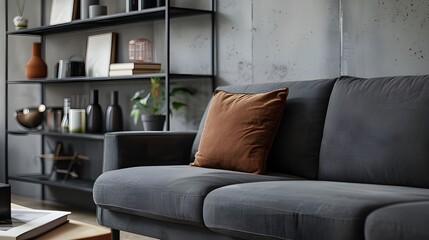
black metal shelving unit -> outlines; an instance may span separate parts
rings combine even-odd
[[[6,64],[5,79],[6,83],[5,96],[5,122],[6,126],[5,133],[5,167],[6,181],[11,180],[38,184],[42,184],[42,198],[45,198],[44,186],[51,186],[88,192],[92,192],[94,180],[76,179],[68,179],[67,181],[50,179],[45,173],[43,160],[41,173],[29,174],[22,174],[9,176],[8,167],[9,156],[8,155],[8,137],[12,135],[18,136],[37,135],[41,135],[42,149],[44,153],[44,146],[45,137],[67,138],[98,141],[104,141],[104,134],[77,134],[43,131],[11,131],[8,127],[8,89],[9,85],[23,84],[38,84],[42,86],[40,95],[43,103],[45,99],[45,89],[47,84],[64,83],[89,83],[130,80],[133,81],[146,81],[152,77],[162,77],[165,81],[165,91],[169,93],[171,80],[182,80],[199,78],[210,79],[213,91],[215,87],[215,44],[216,0],[211,0],[211,10],[203,10],[170,6],[170,0],[166,0],[166,6],[130,12],[113,14],[90,19],[76,20],[68,23],[52,25],[46,25],[44,22],[45,8],[45,0],[40,0],[41,18],[42,26],[27,29],[8,31],[9,14],[7,13],[8,5],[8,0],[4,1],[6,12],[5,17],[6,21],[6,50],[5,59]],[[165,56],[164,73],[114,77],[77,77],[58,79],[53,78],[37,79],[8,80],[8,36],[40,36],[44,51],[49,46],[45,46],[45,39],[50,35],[73,32],[82,32],[86,30],[91,30],[104,29],[115,26],[143,22],[151,22],[164,19],[165,33]],[[207,15],[211,17],[211,55],[212,53],[211,61],[212,69],[211,74],[183,74],[170,72],[170,53],[172,49],[170,47],[170,20],[173,18],[196,16]],[[168,113],[170,106],[170,101],[169,94],[166,94],[166,103]],[[167,131],[170,130],[170,121],[167,116],[166,121]]]

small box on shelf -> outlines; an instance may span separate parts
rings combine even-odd
[[[152,62],[152,44],[150,40],[145,38],[141,38],[139,39],[133,39],[129,41],[129,60],[132,62],[144,62],[148,63]]]

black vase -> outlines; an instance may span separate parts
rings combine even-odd
[[[86,125],[87,132],[92,133],[101,133],[102,131],[102,111],[101,107],[98,102],[98,90],[94,90],[91,92],[90,101],[90,105],[87,106],[86,111],[86,121],[87,127]]]
[[[113,91],[111,94],[111,105],[107,107],[106,114],[106,132],[121,131],[123,130],[123,122],[122,111],[118,103],[118,91]]]

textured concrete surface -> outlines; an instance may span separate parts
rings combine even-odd
[[[219,84],[234,84],[260,82],[273,82],[295,80],[304,80],[339,76],[339,59],[340,51],[339,44],[340,34],[338,26],[338,6],[336,0],[306,0],[300,1],[282,0],[269,0],[265,1],[249,0],[238,0],[234,1],[218,0],[218,76]]]
[[[429,1],[425,0],[402,0],[398,1],[388,0],[363,0],[359,1],[349,0],[343,0],[344,18],[344,51],[342,61],[342,70],[343,74],[353,75],[365,77],[401,75],[429,74],[429,40]]]

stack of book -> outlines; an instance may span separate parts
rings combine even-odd
[[[12,204],[11,216],[11,220],[7,223],[0,223],[0,240],[14,240],[35,239],[35,237],[40,235],[53,229],[56,227],[68,222],[68,216],[72,213],[63,211],[37,210],[30,209],[26,208],[16,205]]]
[[[137,62],[133,63],[116,63],[110,64],[109,75],[110,76],[129,76],[133,75],[144,74],[159,73],[161,68],[161,64],[159,63],[148,63],[144,62],[140,63],[141,62]]]

